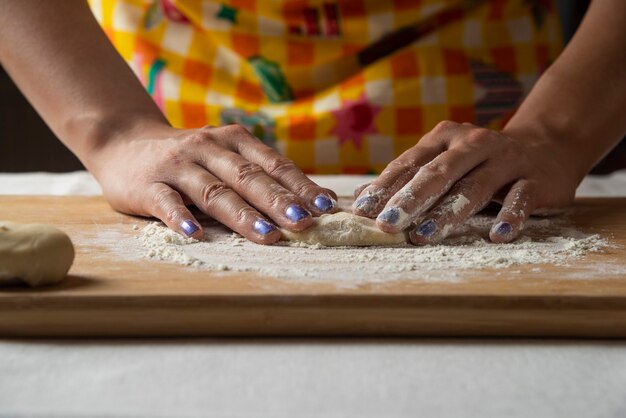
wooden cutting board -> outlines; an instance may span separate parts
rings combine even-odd
[[[518,336],[626,337],[626,275],[563,278],[587,263],[599,262],[626,267],[626,199],[580,199],[569,216],[579,230],[606,235],[615,246],[601,253],[590,254],[567,267],[547,266],[515,266],[515,272],[501,269],[499,276],[489,269],[454,283],[437,283],[419,280],[419,272],[407,273],[406,280],[383,283],[369,283],[346,289],[331,282],[313,283],[264,277],[251,273],[217,273],[149,260],[121,260],[104,248],[81,245],[85,235],[100,231],[115,231],[130,240],[136,233],[131,226],[148,221],[113,212],[101,197],[30,197],[0,196],[0,219],[26,223],[45,223],[55,225],[68,233],[77,244],[77,256],[67,281],[58,286],[37,290],[16,286],[0,288],[0,336],[196,336],[257,335]]]

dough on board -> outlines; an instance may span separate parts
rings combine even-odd
[[[313,245],[319,244],[325,246],[373,246],[394,245],[405,244],[407,240],[404,233],[390,234],[382,232],[376,225],[375,220],[355,215],[347,212],[340,212],[333,214],[326,214],[316,218],[313,225],[309,228],[301,232],[292,232],[282,229],[283,240],[300,242]]]
[[[26,224],[18,224],[4,221],[0,221],[0,283],[21,280],[34,287],[58,283],[64,279],[74,260],[74,248],[69,237],[57,228],[48,225]]]

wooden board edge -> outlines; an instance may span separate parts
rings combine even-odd
[[[150,304],[137,304],[123,303],[108,307],[92,305],[91,309],[75,309],[56,306],[45,311],[24,307],[20,309],[0,309],[0,337],[170,337],[227,336],[364,336],[531,337],[626,338],[626,298],[563,298],[559,300],[542,300],[532,297],[515,301],[482,297],[471,302],[461,298],[449,298],[446,304],[433,300],[428,303],[399,303],[391,305],[376,299],[357,301],[352,298],[339,297],[334,300],[314,301],[266,300],[262,303],[258,300],[239,301],[235,303],[221,300],[214,303],[189,303],[182,307],[178,303]]]

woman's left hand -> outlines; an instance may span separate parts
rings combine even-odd
[[[501,202],[502,207],[490,231],[490,239],[497,243],[511,242],[519,235],[525,222],[531,214],[546,214],[558,211],[572,202],[578,184],[582,177],[576,166],[576,157],[564,142],[530,137],[513,137],[508,134],[477,127],[473,125],[444,121],[423,137],[417,144],[390,163],[377,179],[358,192],[352,211],[359,215],[376,218],[378,227],[385,232],[394,233],[410,228],[410,239],[415,245],[437,243],[454,231],[493,200]]]

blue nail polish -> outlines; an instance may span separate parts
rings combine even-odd
[[[372,196],[365,196],[358,199],[354,202],[354,207],[364,212],[368,212],[373,209],[373,208],[376,203],[376,199]]]
[[[259,219],[255,221],[254,226],[255,231],[262,235],[266,235],[276,230],[276,226],[262,219]]]
[[[505,236],[511,233],[512,231],[512,227],[509,223],[505,222],[500,222],[495,226],[494,231],[496,234],[500,235]]]
[[[311,215],[310,214],[307,210],[306,210],[300,206],[295,204],[291,204],[293,205],[288,206],[285,212],[286,216],[293,222],[295,223]]]
[[[335,203],[334,200],[324,195],[318,195],[314,200],[313,202],[316,207],[320,210],[324,212],[325,212],[329,211],[335,207]]]
[[[381,213],[378,217],[378,220],[391,224],[396,224],[400,218],[400,209],[397,207],[394,207],[387,209]]]
[[[197,230],[198,232],[199,228],[196,224],[189,220],[186,220],[181,223],[181,227],[184,232],[187,236],[193,235]]]
[[[437,229],[437,226],[434,221],[430,220],[428,220],[420,225],[415,231],[416,234],[426,237],[429,237],[433,235]]]

